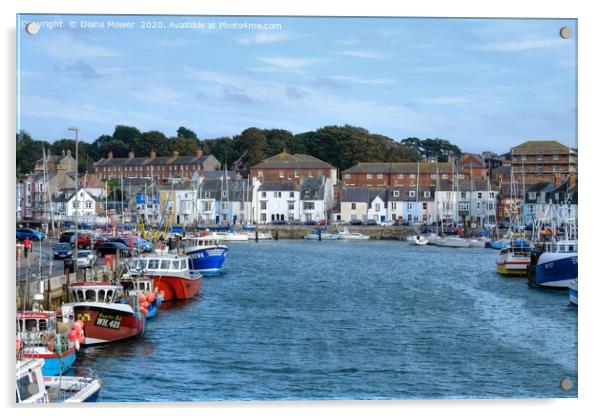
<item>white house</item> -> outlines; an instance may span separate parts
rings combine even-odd
[[[101,223],[105,222],[103,202],[96,198],[88,192],[83,189],[79,189],[76,198],[75,189],[66,188],[59,191],[53,195],[52,202],[52,212],[55,220],[64,221],[74,221],[77,213],[78,223]]]
[[[252,211],[253,185],[246,179],[239,178],[226,180],[222,177],[215,178],[200,178],[200,184],[198,185],[197,204],[197,210],[200,224],[213,224],[217,223],[228,224],[242,224],[252,222]]]
[[[387,192],[383,189],[379,190],[375,189],[371,189],[368,208],[367,213],[367,219],[375,220],[379,224],[387,221]]]
[[[341,204],[341,221],[346,222],[357,220],[363,221],[370,220],[374,220],[379,224],[388,220],[387,192],[386,188],[374,187],[357,187],[353,186],[342,188],[340,198]]]
[[[301,221],[320,221],[328,218],[328,214],[334,206],[332,179],[329,177],[322,176],[318,178],[306,178],[301,185],[300,189],[301,207]]]
[[[274,221],[290,221],[301,220],[300,215],[300,209],[301,205],[299,188],[294,182],[265,182],[257,188],[255,201],[257,201],[254,219],[256,223],[265,224]]]

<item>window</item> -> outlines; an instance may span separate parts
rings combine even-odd
[[[430,177],[432,179],[437,179],[437,174],[431,174]]]
[[[290,198],[294,198],[294,192],[289,192],[289,196]]]
[[[553,156],[553,160],[556,161],[560,160],[560,155],[556,154],[554,155]]]
[[[303,204],[303,209],[306,210],[314,210],[315,208],[315,204],[316,203],[312,202],[305,201]],[[294,203],[289,203],[289,209],[294,209]],[[292,204],[293,208],[290,207]]]
[[[211,202],[204,202],[203,207],[205,212],[211,211]]]
[[[290,210],[294,210],[295,208],[295,203],[291,201],[289,201],[288,204],[288,209]]]
[[[258,176],[259,178],[263,178],[263,171],[258,171]]]
[[[412,202],[408,202],[408,208],[409,212],[411,210],[413,210],[413,204]]]
[[[281,196],[281,192],[277,191],[279,192],[274,192],[274,198],[280,198]]]
[[[180,269],[186,269],[187,267],[186,260],[181,260],[180,263]]]
[[[344,179],[350,179],[351,177],[351,175],[349,174],[344,174]]]
[[[356,203],[354,202],[351,203],[351,208],[352,210],[356,210]]]
[[[366,178],[368,179],[372,179],[372,174],[366,174]]]
[[[399,174],[397,175],[399,179],[403,179],[404,178],[404,174]]]
[[[554,172],[558,172],[560,171],[560,167],[557,165],[556,164],[553,168]]]
[[[380,212],[380,203],[375,203],[375,210],[376,212]]]
[[[425,203],[427,202],[423,203],[423,210],[427,210],[427,203]]]
[[[266,210],[267,208],[267,201],[260,201],[260,209],[262,210]]]
[[[443,174],[441,175],[442,179],[448,179],[448,174]]]
[[[410,192],[409,190],[409,197],[415,197],[416,193],[415,195],[415,191],[411,190]]]
[[[279,171],[279,176],[280,178],[284,178],[284,171],[282,170]]]
[[[534,200],[536,199],[536,192],[529,192],[529,199]]]
[[[299,176],[298,170],[294,170],[294,177],[296,178],[300,177]]]
[[[527,155],[522,155],[521,157],[521,161],[527,161]]]
[[[85,208],[90,209],[92,208],[92,203],[90,202],[86,202],[85,204]]]
[[[477,198],[480,199],[482,199],[482,192],[478,192],[477,194]]]
[[[399,191],[395,190],[394,192],[393,190],[393,196],[395,197],[399,197]]]
[[[481,205],[480,202],[477,202],[476,207],[478,209],[480,209]]]
[[[210,193],[209,191],[205,191],[205,198],[210,198]]]
[[[489,196],[491,199],[495,198],[495,194],[494,192],[490,192],[489,195]]]
[[[222,202],[222,207],[221,205],[222,210],[227,210],[228,208],[228,203],[226,202]]]
[[[423,195],[425,198],[429,198],[430,196],[430,191],[424,191]]]
[[[227,198],[227,193],[226,191],[222,191],[222,198]]]
[[[536,156],[537,161],[542,161],[543,159],[543,155],[537,155],[537,158]]]
[[[161,260],[160,267],[162,269],[169,269],[170,267],[170,260]]]
[[[537,166],[537,172],[543,172],[543,166]]]
[[[469,203],[463,202],[465,203],[459,203],[458,206],[460,211],[468,211],[469,209]]]
[[[464,174],[457,174],[458,179],[464,179]]]
[[[392,202],[391,205],[392,210],[396,210],[397,209],[396,202]]]
[[[267,193],[266,192],[262,192],[261,195],[264,199],[265,198],[267,197]]]
[[[265,223],[267,219],[266,214],[264,213],[262,213],[260,217],[261,222]]]
[[[414,174],[410,174],[410,179],[415,179],[416,177],[416,175]]]
[[[313,177],[311,170],[309,170],[308,173],[308,177]]]
[[[377,174],[377,179],[383,179],[383,174]]]

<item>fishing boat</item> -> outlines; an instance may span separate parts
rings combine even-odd
[[[367,235],[357,232],[350,232],[348,227],[344,227],[340,230],[339,231],[337,227],[338,235],[338,239],[343,240],[368,240],[370,237]],[[324,236],[324,232],[322,235]]]
[[[496,271],[500,274],[510,276],[527,276],[529,266],[531,262],[531,248],[528,242],[522,239],[516,239],[509,247],[503,248],[499,251],[496,260]]]
[[[498,250],[500,250],[504,248],[506,248],[510,245],[511,241],[510,239],[498,239],[500,240],[491,241],[490,246],[490,248]]]
[[[76,350],[74,342],[69,339],[69,331],[70,327],[69,322],[64,322],[58,318],[56,312],[52,311],[35,311],[22,311],[17,314],[17,336],[21,345],[23,358],[27,359],[42,358],[44,363],[42,369],[43,376],[55,376],[63,373],[72,366],[76,358]]]
[[[74,302],[61,305],[63,316],[73,316],[74,320],[80,320],[84,322],[84,328],[85,340],[80,343],[84,346],[99,345],[123,340],[140,336],[144,332],[145,324],[145,317],[140,308],[138,297],[125,295],[121,285],[109,282],[74,282],[69,287],[70,294]]]
[[[16,402],[21,404],[42,403],[69,403],[92,402],[98,401],[101,388],[101,382],[92,372],[88,370],[86,375],[82,376],[44,376],[42,372],[45,360],[40,358],[29,358],[27,359],[18,359],[16,363]]]
[[[568,288],[571,281],[577,278],[578,274],[578,244],[577,240],[567,240],[554,241],[547,243],[545,250],[538,258],[535,273],[535,286],[566,289]]]
[[[163,297],[162,301],[167,301],[188,299],[197,295],[201,287],[202,279],[201,272],[191,271],[189,267],[190,260],[189,256],[174,254],[154,254],[132,260],[130,268],[130,273],[134,276],[143,276],[151,279],[155,288],[158,288],[159,293],[163,292]]]
[[[488,244],[492,243],[490,239],[486,237],[478,237],[480,238],[471,239],[469,240],[470,244],[470,247],[475,248],[485,248]]]
[[[158,288],[154,287],[153,280],[144,276],[145,275],[141,273],[134,276],[127,274],[121,275],[120,282],[127,296],[138,296],[141,305],[146,311],[142,310],[145,312],[146,320],[152,319],[157,316],[159,307],[162,303],[164,298],[164,293],[160,292]],[[136,265],[140,265],[140,262],[136,262]]]
[[[575,305],[576,307],[578,304],[578,280],[577,278],[575,279],[570,281],[568,286],[569,290],[569,301],[570,303]]]
[[[198,272],[205,275],[214,274],[218,274],[221,270],[229,248],[225,245],[221,244],[221,240],[210,235],[198,237],[188,237],[183,239],[184,248],[184,252],[188,257],[189,269],[193,272]]]
[[[411,245],[426,245],[430,242],[429,241],[426,236],[420,235],[412,235],[414,236],[410,236],[406,239],[410,244]]]
[[[218,233],[214,233],[210,235],[209,239],[225,241],[231,241],[238,242],[249,241],[250,238],[248,234],[244,233],[228,232],[222,232]]]
[[[448,236],[446,236],[437,242],[439,246],[457,248],[467,248],[471,246],[470,240],[464,238],[458,237]]]

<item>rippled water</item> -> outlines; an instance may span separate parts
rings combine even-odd
[[[205,277],[200,298],[168,305],[140,339],[82,350],[75,365],[93,367],[103,380],[102,401],[166,401],[352,399],[411,399],[497,397],[576,397],[576,390],[562,391],[559,386],[561,378],[568,377],[577,385],[577,308],[568,305],[568,293],[529,289],[525,279],[501,277],[495,273],[495,250],[411,246],[404,242],[376,241],[353,242],[331,241],[282,241],[233,243],[221,277]]]

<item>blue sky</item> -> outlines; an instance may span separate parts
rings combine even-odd
[[[180,125],[193,129],[201,139],[236,135],[247,127],[280,128],[298,133],[333,124],[352,124],[399,140],[407,137],[446,138],[466,151],[480,152],[486,150],[504,152],[527,139],[554,139],[571,146],[576,146],[576,20],[354,18],[125,16],[21,15],[21,21],[62,21],[63,28],[42,27],[34,37],[18,30],[18,127],[29,131],[35,138],[53,140],[73,136],[66,127],[79,126],[82,139],[92,141],[102,134],[111,134],[116,124],[134,125],[143,131],[158,130],[173,136]],[[169,23],[269,23],[282,25],[271,30],[243,29],[169,29]],[[108,22],[134,22],[134,29],[107,29]],[[140,29],[143,21],[163,22],[164,29]],[[574,35],[566,41],[558,35],[562,25],[571,27]],[[105,28],[81,28],[81,21],[105,23]]]

